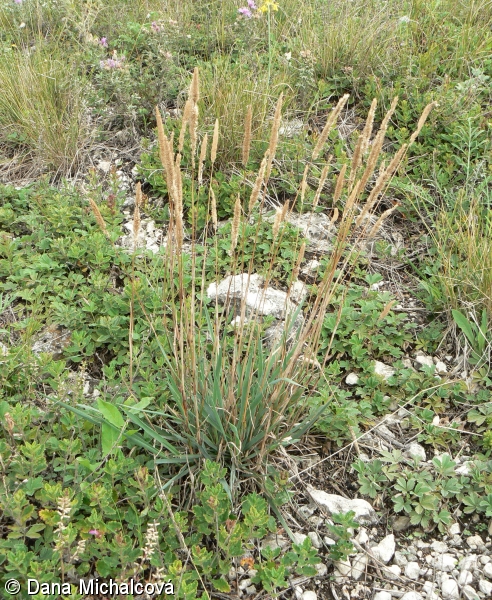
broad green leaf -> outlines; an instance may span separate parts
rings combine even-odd
[[[118,428],[124,428],[125,422],[120,412],[117,407],[112,404],[101,399],[98,399],[98,408],[105,419],[112,425]]]
[[[476,342],[475,338],[473,326],[463,314],[459,310],[453,309],[452,312],[453,318],[455,322],[465,334],[473,348]]]
[[[104,422],[102,424],[101,437],[102,451],[104,455],[111,454],[116,443],[119,437],[119,432],[115,428],[108,424]]]

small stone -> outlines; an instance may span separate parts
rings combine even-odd
[[[490,579],[492,579],[492,562],[487,562],[483,567],[482,571],[485,576]],[[491,559],[488,557],[483,556],[482,555],[481,560],[482,562],[482,559]]]
[[[464,586],[464,587],[462,591],[463,596],[468,600],[479,600],[479,597],[477,593],[473,587],[469,585]]]
[[[400,551],[396,551],[394,555],[394,563],[399,566],[403,568],[408,564],[408,560],[405,555],[401,552]]]
[[[444,542],[436,540],[437,541],[432,542],[430,547],[436,552],[439,553],[444,553],[448,550],[448,546]]]
[[[447,600],[451,600],[458,599],[460,595],[458,585],[454,579],[448,579],[442,582],[441,588],[443,599]]]
[[[480,591],[484,593],[488,597],[492,596],[492,583],[484,579],[480,579],[479,581],[479,585],[478,586]]]
[[[477,562],[478,558],[476,554],[471,554],[466,556],[460,561],[459,566],[461,571],[466,570],[470,571],[474,570],[477,566]]]
[[[390,592],[384,591],[378,591],[374,596],[373,600],[391,600],[392,597]]]
[[[458,561],[454,556],[450,554],[445,553],[438,556],[435,561],[434,565],[436,569],[442,571],[447,572],[451,572],[455,567]]]
[[[405,454],[409,455],[411,458],[418,459],[425,462],[426,460],[426,453],[424,447],[414,441],[413,443],[409,444],[406,450]]]
[[[317,600],[317,595],[314,591],[308,590],[303,593],[301,597],[302,600]]]
[[[354,520],[361,524],[375,524],[378,520],[377,514],[371,505],[366,501],[362,499],[355,499],[351,500],[334,494],[329,494],[321,490],[317,490],[311,487],[307,489],[312,499],[324,509],[329,516],[333,514],[346,513],[353,510],[355,514]]]
[[[261,545],[262,549],[268,547],[274,550],[278,548],[283,549],[287,548],[290,544],[290,540],[283,536],[278,534],[270,534],[262,541]]]
[[[336,544],[336,541],[331,538],[330,538],[327,536],[326,535],[323,539],[323,541],[326,545],[331,546]]]
[[[317,532],[309,532],[308,535],[314,548],[319,549],[322,547],[322,540],[320,536]]]
[[[372,548],[373,555],[382,562],[386,564],[390,561],[394,554],[396,546],[395,541],[394,535],[390,534],[381,540],[378,545]]]
[[[466,542],[469,547],[473,549],[478,548],[476,549],[481,549],[484,547],[484,543],[480,535],[474,535],[474,536],[467,537]]]
[[[471,572],[466,570],[464,570],[459,574],[458,579],[458,584],[462,587],[466,585],[471,584],[473,580],[473,576]]]
[[[444,374],[447,373],[447,367],[445,363],[439,360],[435,363],[436,371],[436,372],[440,374]]]
[[[256,594],[257,591],[255,585],[249,585],[245,590],[245,591],[247,595],[251,595]]]
[[[383,567],[382,571],[384,576],[388,579],[392,581],[396,580],[400,577],[401,573],[401,569],[398,565],[394,564],[389,566]]]
[[[105,173],[109,173],[109,172],[111,168],[111,163],[112,162],[103,160],[98,163],[97,168]]]
[[[394,368],[379,361],[374,361],[374,373],[380,376],[384,379],[387,380],[393,376],[396,372]]]
[[[368,558],[367,554],[359,554],[354,560],[352,564],[351,577],[356,581],[360,579],[363,574],[365,574],[368,562]]]
[[[315,565],[315,567],[317,572],[317,576],[322,577],[323,577],[327,574],[328,568],[326,564],[322,563],[319,563]]]
[[[398,533],[404,531],[410,527],[411,523],[410,517],[403,515],[395,518],[392,524],[392,530]]]
[[[316,509],[314,506],[304,505],[298,507],[298,513],[299,513],[306,519],[307,519],[313,515]],[[304,467],[304,460],[303,462],[303,469]]]
[[[361,545],[365,545],[369,541],[369,537],[367,533],[367,530],[363,527],[361,527],[355,539]]]
[[[449,534],[452,535],[459,535],[460,531],[460,527],[459,523],[455,522],[456,523],[451,524],[448,530]]]
[[[415,361],[421,365],[423,366],[427,366],[431,367],[434,366],[433,358],[422,353],[420,353],[415,357]]]
[[[359,380],[359,377],[354,373],[349,373],[346,378],[345,381],[347,384],[348,385],[352,386],[357,384]]]
[[[465,476],[471,475],[470,474],[474,466],[474,463],[471,461],[466,461],[455,468],[455,474]]]
[[[342,561],[338,561],[334,562],[336,570],[338,571],[340,575],[344,576],[348,576],[350,574],[352,567],[349,559],[348,558]]]
[[[252,584],[252,582],[250,578],[249,578],[242,580],[239,584],[239,586],[238,586],[240,590],[244,590]]]
[[[413,580],[417,580],[420,574],[420,567],[418,563],[413,561],[406,564],[404,572],[406,577]]]
[[[404,594],[404,595],[400,597],[400,600],[423,600],[423,596],[419,593],[415,591],[411,591]]]

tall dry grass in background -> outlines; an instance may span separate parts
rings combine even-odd
[[[63,57],[42,46],[28,53],[10,53],[2,55],[0,59],[0,142],[4,149],[3,170],[7,169],[11,172],[21,170],[32,175],[48,170],[63,175],[74,171],[82,160],[82,150],[86,150],[92,135],[85,120],[86,116],[83,99],[83,89],[73,77]]]

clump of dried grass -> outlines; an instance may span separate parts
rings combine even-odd
[[[320,338],[324,316],[342,275],[349,267],[352,255],[348,246],[352,233],[363,235],[359,226],[365,215],[373,212],[385,188],[398,168],[408,148],[405,144],[394,154],[387,167],[383,165],[375,182],[366,190],[379,161],[386,130],[396,105],[395,98],[371,144],[376,102],[372,104],[363,130],[355,148],[347,178],[348,165],[342,165],[333,193],[333,204],[343,200],[344,205],[335,242],[324,273],[317,285],[317,296],[311,299],[302,325],[293,337],[288,323],[289,335],[284,336],[275,350],[265,355],[260,329],[253,327],[244,329],[246,305],[243,301],[239,310],[241,326],[234,328],[233,343],[225,334],[224,312],[212,306],[213,317],[208,312],[205,290],[205,274],[197,272],[195,257],[197,235],[191,239],[191,271],[185,279],[182,255],[184,219],[180,143],[175,155],[172,141],[166,137],[159,114],[157,119],[160,155],[167,182],[175,244],[168,244],[169,254],[178,258],[179,278],[169,277],[170,289],[163,300],[169,304],[171,316],[167,324],[170,350],[167,356],[174,388],[173,395],[180,409],[174,415],[190,443],[208,436],[210,424],[205,416],[203,398],[212,393],[220,410],[217,416],[227,434],[221,434],[217,448],[217,461],[226,455],[231,459],[240,461],[249,439],[242,418],[253,400],[248,394],[254,378],[252,374],[244,379],[243,361],[254,355],[265,361],[265,377],[274,372],[276,379],[254,382],[268,387],[268,405],[255,404],[259,416],[250,415],[255,435],[259,435],[254,461],[260,470],[267,453],[272,451],[271,435],[280,440],[303,415],[306,407],[301,398],[310,392],[296,394],[299,402],[292,407],[292,396],[288,392],[284,381],[291,381],[309,391],[324,365],[318,361]],[[277,149],[282,107],[282,94],[276,105],[268,146],[254,181],[247,206],[249,223],[261,223],[264,218],[264,199]],[[242,194],[236,194],[229,249],[233,273],[253,274],[253,259],[243,259],[238,244],[242,223]],[[276,261],[290,204],[286,201],[276,212],[272,226],[271,258],[266,277],[268,281]],[[348,99],[345,95],[330,114],[313,154],[314,158],[320,154],[337,119]],[[292,260],[292,283],[299,276],[307,245],[300,239]],[[243,140],[243,164],[248,162],[252,113],[248,108],[245,120]],[[217,230],[217,199],[209,177],[209,219]],[[331,157],[321,171],[313,205],[317,207],[328,175]],[[205,349],[197,329],[197,323],[209,322],[211,344]],[[217,155],[219,123],[216,119],[212,138],[211,155],[212,171]],[[198,180],[202,186],[206,144],[205,137],[199,159]],[[299,192],[302,202],[305,198],[310,164],[306,164]],[[393,208],[379,216],[369,234],[373,235]],[[191,85],[189,101],[191,108],[199,93]],[[241,389],[241,410],[238,409],[237,390]],[[334,207],[333,223],[339,218],[338,208]],[[223,366],[218,372],[215,366],[219,363]],[[184,114],[183,121],[190,118]]]

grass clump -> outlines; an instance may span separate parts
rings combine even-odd
[[[38,173],[47,170],[63,175],[76,171],[82,161],[81,151],[87,149],[90,138],[88,126],[85,120],[83,97],[80,82],[74,80],[66,61],[50,48],[42,46],[31,51],[12,50],[1,55],[0,62],[0,84],[3,91],[0,103],[0,140],[7,158],[3,160],[2,170],[11,174],[19,169],[28,173]]]

